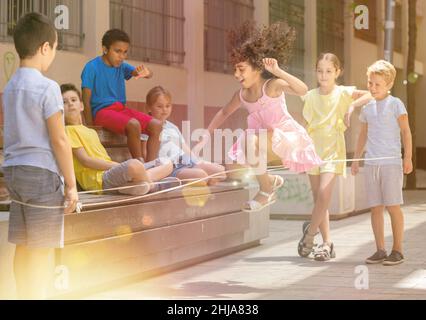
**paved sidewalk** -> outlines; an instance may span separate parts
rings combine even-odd
[[[337,258],[326,263],[300,258],[297,254],[297,244],[301,234],[301,221],[271,220],[270,225],[270,237],[263,240],[260,246],[203,263],[141,282],[90,296],[85,299],[426,299],[426,256],[425,252],[426,234],[426,191],[405,192],[406,205],[402,208],[405,214],[405,253],[406,262],[398,266],[386,267],[379,265],[364,265],[363,260],[375,251],[374,240],[370,224],[370,215],[366,214],[331,222],[332,238],[336,246]],[[368,289],[356,289],[355,282],[360,283],[360,273],[355,273],[359,265],[363,276],[368,273]],[[392,245],[390,219],[386,216],[385,232],[387,249],[390,250]]]

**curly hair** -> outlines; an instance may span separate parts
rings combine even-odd
[[[230,60],[233,65],[246,60],[253,68],[260,70],[264,69],[262,58],[275,58],[280,66],[286,67],[290,59],[296,36],[296,32],[294,28],[288,26],[287,22],[279,21],[269,26],[257,27],[253,21],[246,21],[239,27],[228,32],[228,49],[230,56]],[[264,71],[262,75],[268,78],[273,76],[268,72]]]

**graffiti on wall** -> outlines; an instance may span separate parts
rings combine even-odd
[[[16,57],[14,53],[12,52],[5,52],[3,58],[4,73],[5,77],[7,83],[10,79],[15,70],[16,64]]]
[[[303,203],[307,205],[312,205],[313,201],[311,191],[311,189],[309,184],[310,183],[298,178],[286,178],[282,187],[277,191],[277,195],[278,199],[286,202]]]

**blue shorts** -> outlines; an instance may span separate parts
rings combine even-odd
[[[189,162],[185,164],[183,163],[182,162],[182,158],[179,158],[179,162],[173,164],[173,170],[171,174],[169,175],[172,177],[176,177],[179,172],[184,169],[190,168],[194,168],[196,165],[196,164],[193,160],[189,160]]]

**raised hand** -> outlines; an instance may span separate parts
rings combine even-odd
[[[133,77],[136,79],[143,78],[150,78],[152,75],[152,73],[149,68],[148,68],[143,65],[139,65],[141,66],[136,67],[135,71],[136,75]]]
[[[262,61],[264,65],[265,70],[273,74],[274,74],[281,69],[280,68],[276,59],[272,58],[263,58]]]

